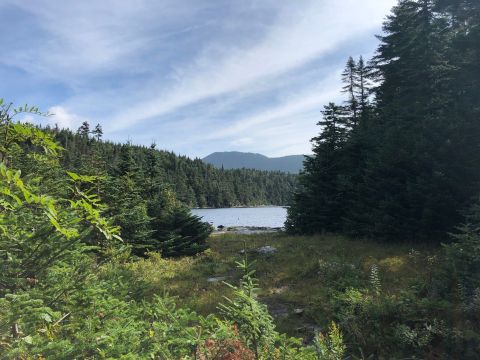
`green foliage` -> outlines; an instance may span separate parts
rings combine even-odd
[[[455,242],[444,246],[446,251],[446,259],[445,268],[448,274],[445,274],[447,278],[454,279],[464,301],[474,301],[480,290],[480,205],[477,201],[471,208],[466,218],[466,223],[458,228],[458,231],[452,235],[456,241]]]
[[[163,213],[156,223],[158,228],[156,236],[156,242],[152,250],[157,251],[161,251],[163,255],[168,256],[189,255],[193,255],[203,251],[207,248],[206,241],[212,230],[211,226],[207,223],[202,222],[200,217],[192,216],[189,210],[181,206],[177,206],[170,211]]]
[[[255,355],[255,359],[265,358],[265,356],[272,352],[277,334],[274,329],[273,320],[268,311],[266,305],[259,303],[256,298],[256,293],[258,290],[258,282],[253,276],[255,271],[250,268],[250,265],[245,258],[244,261],[237,263],[238,267],[243,273],[242,278],[238,287],[228,284],[234,291],[234,295],[232,299],[225,297],[226,303],[220,305],[221,313],[228,319],[234,322],[238,328],[239,333],[249,347],[253,348]]]
[[[127,148],[117,176],[113,178],[83,175],[62,169],[58,160],[60,148],[51,135],[28,125],[13,124],[8,106],[3,108],[0,120],[0,133],[5,134],[1,143],[0,180],[0,358],[59,359],[82,358],[168,359],[245,358],[258,350],[257,345],[269,345],[275,356],[265,355],[270,359],[308,358],[313,349],[301,348],[299,340],[285,337],[271,338],[278,335],[265,307],[253,299],[253,282],[246,276],[242,286],[249,286],[249,297],[241,298],[257,309],[254,315],[260,315],[267,322],[246,332],[238,333],[233,323],[246,323],[241,311],[236,313],[238,321],[229,314],[227,321],[212,315],[204,317],[186,308],[177,308],[175,299],[166,295],[146,299],[150,284],[133,277],[135,267],[127,249],[142,255],[145,250],[161,250],[170,255],[193,254],[205,248],[205,239],[212,230],[178,203],[173,193],[151,181],[147,191],[160,196],[150,203],[144,200],[136,165],[131,159]],[[112,191],[106,195],[114,209],[103,205],[95,190]],[[127,236],[127,248],[118,234],[120,229],[117,225],[122,225],[123,234]],[[81,135],[87,142],[88,134],[86,125]],[[161,227],[153,232],[151,224]],[[256,334],[252,343],[249,334]],[[27,109],[38,114],[37,108]],[[14,110],[13,115],[24,109]],[[16,169],[17,164],[23,171]]]
[[[476,359],[480,345],[480,333],[478,312],[479,306],[479,296],[478,246],[480,239],[471,229],[477,229],[479,222],[477,206],[468,217],[470,225],[461,227],[455,237],[457,242],[443,246],[445,250],[438,261],[436,256],[425,256],[417,251],[411,252],[408,266],[415,267],[422,261],[425,274],[411,279],[407,287],[397,294],[393,294],[385,289],[388,284],[382,283],[378,265],[371,265],[369,284],[363,287],[359,286],[333,292],[332,305],[337,320],[347,334],[346,340],[352,352],[362,356],[401,358],[408,357],[428,358],[433,357],[448,358],[459,356],[463,359]]]
[[[258,287],[258,281],[254,276],[255,272],[245,256],[243,262],[237,262],[237,267],[243,274],[239,287],[226,283],[233,291],[232,297],[224,297],[225,303],[219,305],[219,310],[224,317],[235,325],[235,329],[243,343],[253,350],[254,360],[269,359],[342,360],[345,352],[345,348],[342,335],[337,326],[333,322],[327,334],[318,334],[315,342],[315,346],[303,347],[297,339],[281,335],[276,331],[272,316],[270,315],[266,306],[258,301],[257,297]]]
[[[70,173],[68,177],[64,173],[64,179],[71,179],[71,185],[68,197],[57,197],[55,193],[50,194],[42,185],[42,178],[22,177],[19,170],[9,169],[5,162],[0,162],[0,223],[2,256],[6,261],[2,267],[1,283],[4,290],[13,293],[28,286],[28,282],[48,272],[49,268],[58,262],[89,250],[79,238],[101,237],[108,241],[118,238],[118,229],[111,226],[101,215],[101,207],[96,196],[80,191],[78,183],[92,179]],[[50,136],[42,133],[37,140],[36,136],[39,131],[19,124],[13,124],[8,121],[9,116],[7,112],[0,124],[9,138],[4,144],[3,160],[7,160],[6,154],[26,141],[40,145],[50,162],[54,164],[58,148]],[[43,165],[45,158],[37,160]],[[69,182],[59,179],[60,184]]]
[[[138,187],[130,173],[120,176],[107,178],[105,201],[109,205],[108,214],[117,226],[122,229],[122,235],[126,242],[132,246],[133,253],[141,256],[147,251],[151,250],[149,244],[154,231],[151,225],[152,219],[147,212],[147,202],[142,197]]]
[[[9,357],[22,357],[27,348],[35,347],[38,343],[48,344],[48,339],[61,321],[62,312],[51,308],[61,297],[68,296],[75,288],[75,284],[71,287],[58,287],[48,282],[49,278],[61,268],[65,268],[76,280],[88,275],[85,271],[90,252],[95,249],[106,256],[119,250],[118,228],[111,226],[107,220],[102,217],[102,208],[96,196],[79,189],[94,179],[72,173],[64,174],[57,179],[57,186],[66,185],[67,191],[49,188],[49,179],[42,176],[43,172],[22,175],[21,171],[8,167],[19,162],[23,165],[27,163],[15,156],[19,152],[30,160],[28,164],[36,170],[48,165],[54,168],[58,165],[57,155],[60,148],[54,141],[52,136],[30,126],[11,123],[12,116],[7,106],[3,110],[0,125],[0,130],[5,136],[2,142],[0,169],[0,255],[2,259],[0,282],[0,311],[2,315],[1,331],[2,345]],[[95,247],[87,245],[87,239],[96,239]],[[25,107],[30,112],[39,113],[37,109]],[[13,115],[20,113],[23,109],[14,110]],[[37,154],[36,149],[43,151]]]
[[[305,233],[309,234],[335,230],[339,225],[345,210],[341,202],[338,180],[343,168],[343,159],[336,154],[344,145],[347,139],[348,130],[346,113],[344,108],[333,103],[324,107],[323,120],[318,123],[325,129],[319,136],[312,139],[314,156],[306,158],[304,163],[305,171],[300,175],[298,188],[294,198],[294,202],[288,209],[288,217],[285,228],[292,233]]]
[[[375,264],[373,265],[372,266],[370,272],[370,283],[373,291],[378,295],[380,294],[381,290],[381,283],[379,273],[379,269],[377,265]]]
[[[315,345],[318,355],[319,359],[332,360],[342,360],[344,357],[346,351],[346,347],[343,341],[343,337],[341,332],[337,325],[333,322],[329,325],[329,330],[327,334],[320,333],[316,336],[315,341]]]
[[[313,138],[313,157],[307,158],[289,213],[287,229],[293,233],[341,232],[387,240],[443,241],[461,220],[460,212],[469,206],[470,200],[480,192],[480,157],[477,152],[480,136],[479,116],[480,90],[478,60],[479,38],[479,6],[477,1],[421,0],[401,0],[385,21],[377,52],[369,64],[349,58],[343,77],[347,98],[344,106],[327,105],[320,135]],[[376,84],[371,93],[371,84]]]

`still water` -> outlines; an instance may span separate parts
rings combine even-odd
[[[286,208],[282,207],[252,207],[248,208],[230,208],[208,209],[191,209],[192,213],[203,218],[203,221],[211,223],[215,227],[222,225],[226,227],[233,226],[275,227],[283,227],[286,218],[287,212]]]

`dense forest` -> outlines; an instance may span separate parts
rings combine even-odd
[[[149,147],[137,146],[130,144],[118,144],[102,140],[103,131],[100,124],[93,128],[85,121],[75,134],[67,129],[52,128],[47,130],[53,131],[56,139],[66,150],[62,158],[62,163],[65,168],[89,174],[104,173],[110,175],[115,174],[116,168],[122,158],[123,153],[130,152],[140,179],[146,176],[155,177],[155,181],[160,182],[174,191],[178,200],[190,207],[222,207],[268,205],[286,205],[290,200],[296,181],[295,175],[287,174],[280,172],[271,172],[248,169],[218,169],[197,159],[192,160],[188,157],[175,155],[171,152],[157,150],[154,143]]]
[[[480,8],[478,0],[423,0],[419,1],[401,0],[385,22],[376,55],[369,61],[350,58],[343,73],[345,102],[341,104],[330,103],[324,107],[321,133],[312,139],[314,155],[307,159],[287,224],[290,231],[295,233],[338,232],[387,240],[442,241],[460,222],[464,213],[480,193]]]

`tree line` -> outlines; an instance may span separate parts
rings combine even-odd
[[[387,240],[434,241],[445,240],[447,236],[462,219],[462,212],[466,210],[480,193],[480,60],[480,6],[477,0],[450,1],[446,0],[401,0],[385,21],[376,54],[369,60],[349,58],[343,76],[345,100],[342,104],[330,103],[324,107],[320,134],[312,139],[313,155],[307,158],[289,214],[287,228],[294,233],[338,232]]]
[[[111,176],[115,175],[124,153],[129,152],[132,159],[137,169],[139,178],[150,177],[170,188],[174,192],[179,201],[190,207],[222,207],[268,205],[285,205],[290,201],[296,182],[296,175],[279,172],[272,172],[249,169],[233,169],[225,170],[216,168],[203,162],[199,159],[191,159],[185,156],[179,156],[171,152],[157,150],[155,143],[148,147],[129,144],[120,144],[102,140],[103,131],[99,124],[93,130],[88,122],[84,122],[76,133],[66,129],[53,128],[48,130],[54,131],[56,140],[67,150],[63,156],[62,163],[66,168],[86,173],[103,172]]]

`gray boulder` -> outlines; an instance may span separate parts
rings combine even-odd
[[[256,251],[260,254],[266,255],[270,255],[276,253],[277,251],[277,249],[273,247],[268,245],[269,246],[264,246],[257,249]]]

